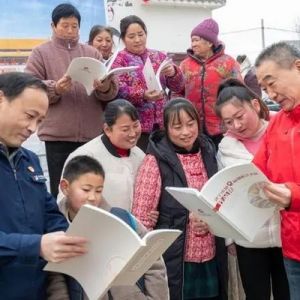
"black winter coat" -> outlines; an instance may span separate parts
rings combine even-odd
[[[172,245],[164,254],[164,258],[167,268],[169,288],[170,288],[170,300],[183,300],[184,255],[186,235],[186,227],[188,220],[189,212],[167,192],[165,190],[165,186],[183,187],[187,187],[187,183],[185,174],[181,164],[177,156],[175,146],[168,140],[163,131],[155,131],[150,137],[147,153],[155,156],[159,167],[162,183],[162,187],[158,210],[159,212],[159,218],[157,223],[155,229],[178,229],[183,232]],[[206,135],[200,135],[193,148],[200,149],[202,157],[208,177],[210,177],[216,173],[218,169],[216,159],[216,153],[214,144]],[[219,299],[223,300],[227,299],[227,260],[224,239],[216,238],[217,258],[217,262],[220,274],[219,278],[221,289]],[[222,257],[220,258],[219,252]]]

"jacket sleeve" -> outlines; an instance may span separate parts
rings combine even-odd
[[[267,139],[267,134],[266,134],[263,139],[258,150],[254,156],[253,160],[251,161],[267,176],[268,176],[267,167],[268,154]]]
[[[184,88],[184,79],[183,74],[178,66],[174,65],[175,69],[175,75],[171,77],[166,77],[166,85],[171,92],[177,93],[181,93]]]
[[[46,70],[45,65],[44,65],[42,56],[38,48],[34,48],[27,61],[25,69],[25,72],[30,73],[36,77],[42,80],[46,84],[47,88],[47,92],[49,100],[49,103],[52,104],[57,102],[61,99],[60,95],[56,94],[55,90],[56,80],[50,80],[46,78]]]
[[[93,94],[94,94],[96,98],[102,101],[106,101],[104,102],[110,101],[117,97],[119,89],[119,87],[117,79],[114,75],[111,80],[109,89],[105,92],[101,92],[97,90],[94,90]]]
[[[184,79],[185,67],[184,69],[185,65],[184,62],[181,62],[178,69],[179,69],[181,74],[182,74],[181,84],[178,85],[178,88],[171,90],[171,99],[174,98],[181,97],[185,97],[185,77]]]
[[[151,229],[155,228],[155,223],[149,219],[148,214],[152,211],[157,209],[159,201],[161,189],[161,179],[159,169],[155,157],[151,155],[146,155],[140,167],[136,178],[134,195],[132,208],[132,212],[142,223],[146,228]]]
[[[227,63],[226,65],[227,71],[225,76],[224,79],[229,78],[231,77],[236,78],[243,82],[244,81],[240,71],[240,67],[236,60],[229,56],[228,57]]]
[[[27,234],[15,233],[7,234],[3,232],[0,232],[0,265],[10,261],[11,260],[16,258],[23,259],[25,261],[33,263],[39,259],[40,251],[41,234]]]
[[[118,79],[119,87],[119,91],[118,96],[129,101],[135,105],[142,105],[144,101],[145,83],[142,77],[142,74],[140,69],[129,73],[125,73],[117,75]],[[119,68],[128,66],[123,55],[119,54],[116,58],[111,68]],[[142,68],[142,66],[139,67]]]
[[[45,221],[45,233],[55,232],[56,231],[64,231],[68,228],[68,224],[67,221],[63,215],[59,210],[57,205],[56,200],[50,193],[47,193],[47,195],[45,205],[45,214],[46,212]]]
[[[268,171],[267,167],[268,157],[268,148],[267,137],[268,135],[266,134],[261,144],[259,149],[255,155],[253,161],[252,161],[268,178]],[[286,186],[290,189],[292,194],[291,198],[291,202],[290,206],[286,210],[293,212],[299,212],[300,210],[300,186],[298,183],[292,182],[285,182]]]
[[[147,300],[169,300],[169,291],[167,277],[167,272],[165,264],[162,257],[156,261],[144,275],[145,287],[145,294]],[[137,221],[137,232],[139,236],[143,237],[147,233],[147,229],[143,225]]]
[[[64,216],[63,215],[59,210],[57,205],[56,200],[47,190],[46,184],[44,182],[45,198],[40,200],[42,201],[43,200],[45,204],[44,217],[44,233],[48,233],[58,231],[65,231],[68,227],[68,223]],[[43,173],[38,157],[34,153],[32,156],[32,160],[33,164],[40,174],[44,174]]]
[[[300,212],[300,185],[296,183],[292,182],[288,182],[287,184],[286,182],[286,186],[290,189],[292,194],[291,199],[291,203],[289,207],[289,208],[285,209],[291,212]]]

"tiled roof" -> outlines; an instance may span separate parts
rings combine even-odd
[[[226,0],[143,0],[144,4],[151,5],[159,5],[174,6],[193,7],[212,9],[218,8],[223,6],[226,4]]]

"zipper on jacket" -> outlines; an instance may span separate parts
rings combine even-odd
[[[205,105],[204,88],[204,80],[206,71],[206,67],[205,63],[204,63],[200,65],[202,65],[202,69],[200,74],[201,80],[201,81],[200,100],[202,108],[202,116],[200,115],[201,120],[200,118],[202,124],[201,125],[200,123],[202,132],[207,132],[206,123],[206,118]]]
[[[17,173],[15,168],[13,168],[13,171],[14,175],[16,181],[17,179]]]
[[[1,151],[5,157],[8,161],[11,168],[12,169],[15,180],[17,181],[17,175],[16,166],[19,161],[19,157],[15,163],[14,164],[13,159],[15,155],[14,153],[11,157],[10,157],[8,153],[9,152],[7,152],[3,150],[4,151]]]
[[[293,156],[291,157],[296,157],[295,154],[296,156],[295,149],[295,145],[294,141],[295,137],[295,127],[292,127],[291,132],[291,146],[292,154]],[[295,164],[292,164],[293,176],[294,180],[296,180]]]
[[[185,254],[187,234],[187,228],[189,221],[189,212],[187,212],[187,216],[185,220],[185,232],[184,243],[184,247],[182,253],[183,253],[182,258],[182,278],[181,295],[182,295],[181,300],[184,300],[184,281],[185,273],[184,275],[185,269]]]

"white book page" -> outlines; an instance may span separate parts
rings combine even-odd
[[[143,241],[143,247],[140,248],[128,263],[127,265],[117,277],[113,284],[114,286],[119,285],[133,285],[145,272],[149,270],[152,265],[167,249],[175,240],[182,232],[179,230],[168,230],[160,229],[158,230],[149,231],[144,237],[142,241]]]
[[[129,66],[127,67],[121,67],[113,69],[112,69],[107,73],[106,77],[110,76],[111,75],[116,75],[125,73],[134,71],[140,67],[138,66]]]
[[[148,90],[154,90],[158,91],[162,90],[161,85],[155,74],[152,64],[149,57],[148,57],[144,65],[143,72],[144,77],[147,87]]]
[[[88,253],[82,256],[70,259],[61,263],[48,263],[44,270],[59,272],[67,274],[73,277],[79,282],[90,299],[97,299],[106,293],[111,286],[113,281],[117,275],[141,246],[142,241],[135,231],[128,225],[117,217],[101,209],[88,205],[86,205],[81,208],[68,229],[67,234],[85,237],[89,240],[88,247]]]
[[[119,51],[119,47],[118,47],[113,54],[108,60],[106,64],[107,71],[108,73],[111,69],[111,67],[115,60],[120,50]]]
[[[225,168],[212,177],[204,186],[201,191],[201,195],[223,216],[234,224],[242,231],[253,239],[257,232],[273,215],[276,209],[276,205],[275,205],[267,199],[263,191],[264,183],[268,182],[268,179],[254,164],[250,163],[248,164],[242,164]]]
[[[180,203],[190,211],[193,212],[209,225],[210,231],[214,234],[221,237],[228,238],[232,238],[242,240],[248,240],[252,238],[237,228],[230,220],[226,220],[217,213],[213,211],[213,206],[203,198],[198,190],[191,188],[186,188],[166,187],[166,190]]]
[[[165,59],[160,65],[156,73],[156,77],[159,84],[160,90],[164,90],[163,89],[161,85],[160,79],[161,71],[167,66],[171,64],[173,64],[172,59],[168,57],[165,58]]]
[[[78,57],[73,59],[68,68],[66,74],[70,76],[72,80],[77,81],[84,85],[88,95],[90,95],[94,89],[93,86],[94,80],[99,80],[103,78],[107,75],[107,71],[104,64],[98,60],[90,57]]]
[[[123,73],[130,72],[136,70],[139,66],[134,66],[122,67],[109,70],[116,56],[115,56],[110,60],[108,68],[105,64],[98,60],[90,57],[82,57],[74,58],[68,68],[66,74],[70,76],[72,80],[80,82],[84,86],[89,96],[92,93],[94,89],[93,85],[95,80],[103,80],[107,77],[111,75],[115,75]],[[114,54],[117,55],[117,53]]]

